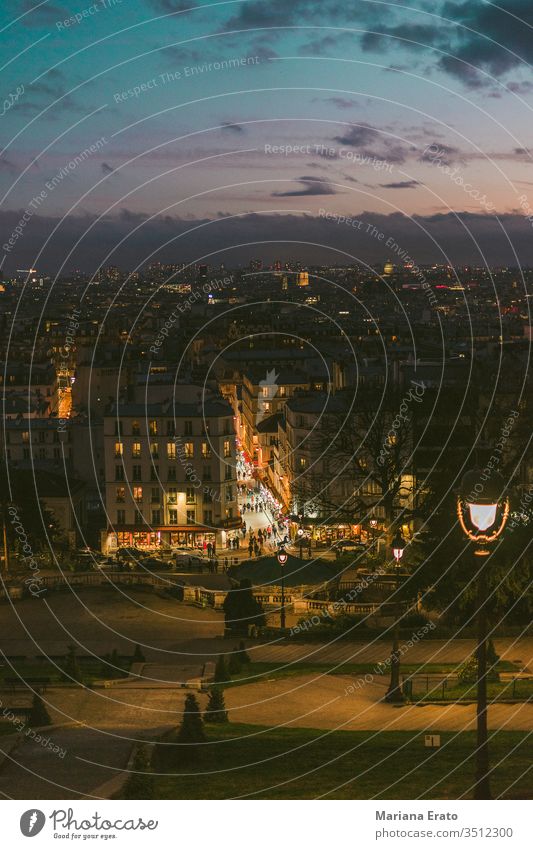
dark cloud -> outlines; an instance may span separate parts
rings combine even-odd
[[[529,65],[533,60],[533,4],[527,0],[501,0],[499,4],[488,3],[483,0],[463,0],[463,2],[445,2],[442,8],[442,14],[464,26],[457,28],[456,35],[457,43],[452,52],[458,61],[454,64],[445,57],[439,62],[444,69],[459,78],[468,86],[475,87],[479,85],[479,81],[467,63],[498,78],[503,74],[520,65]]]
[[[302,197],[328,195],[333,195],[338,194],[336,190],[327,180],[316,177],[307,176],[303,176],[295,179],[303,186],[298,190],[291,190],[284,192],[278,192],[272,193],[272,197]]]
[[[459,150],[452,146],[434,141],[428,145],[418,159],[422,162],[428,162],[434,164],[438,162],[443,165],[450,165],[457,161],[463,160]]]
[[[74,87],[75,83],[71,78],[67,78],[62,72],[56,69],[50,69],[42,79],[27,88],[26,96],[17,106],[17,112],[33,115],[54,102],[54,106],[41,118],[53,119],[65,111],[86,113],[88,108],[86,103],[82,105],[76,101],[72,95],[65,93]]]
[[[108,163],[102,161],[101,165],[101,169],[103,174],[107,175],[111,174],[115,171],[114,170]]]
[[[376,129],[368,125],[360,125],[358,126],[353,126],[342,135],[334,137],[334,141],[340,144],[352,147],[359,148],[371,144],[380,139],[380,134]]]
[[[53,23],[64,20],[72,14],[69,10],[57,5],[47,3],[37,4],[36,0],[23,0],[21,1],[19,14],[27,13],[22,22],[27,26],[38,26]]]
[[[245,132],[244,127],[236,123],[230,122],[223,122],[221,127],[221,131],[228,131],[235,134],[240,134]]]
[[[356,99],[352,98],[339,97],[335,96],[333,97],[324,98],[324,102],[330,102],[338,108],[342,110],[346,110],[360,107],[359,106],[359,103]]]
[[[150,6],[154,8],[155,11],[167,14],[178,12],[197,7],[197,4],[191,0],[149,0]]]
[[[406,161],[409,150],[402,144],[380,132],[375,128],[365,123],[351,128],[339,136],[334,137],[333,141],[345,146],[356,148],[362,156],[385,160],[390,163],[397,164],[402,164]]]
[[[380,188],[393,189],[410,189],[415,188],[420,185],[419,181],[413,179],[413,180],[394,182],[384,184],[380,184]]]
[[[444,213],[410,218],[400,213],[385,215],[355,210],[350,213],[384,233],[386,238],[380,241],[367,235],[365,226],[359,231],[316,215],[250,214],[227,220],[186,218],[167,216],[150,220],[146,214],[123,209],[118,217],[109,216],[95,224],[95,216],[70,217],[64,221],[51,239],[41,258],[36,261],[36,254],[59,222],[55,217],[33,216],[20,240],[5,262],[6,274],[19,267],[35,267],[44,271],[56,271],[73,245],[80,241],[66,267],[93,270],[103,261],[131,269],[144,262],[152,254],[165,262],[194,261],[210,252],[216,252],[208,261],[224,261],[228,266],[246,261],[259,254],[268,260],[292,258],[305,255],[306,263],[349,262],[354,258],[371,263],[387,259],[385,243],[390,235],[417,263],[449,262],[457,264],[517,265],[513,249],[523,265],[533,266],[533,242],[531,225],[521,214],[502,214],[497,218],[488,214]],[[24,210],[0,211],[0,228],[5,235],[11,233],[20,220]],[[250,248],[232,247],[250,242]]]

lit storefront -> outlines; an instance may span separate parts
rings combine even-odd
[[[142,530],[136,527],[125,527],[121,530],[109,529],[107,533],[106,550],[108,554],[119,548],[135,548],[148,551],[155,551],[164,548],[186,548],[191,550],[204,548],[204,543],[216,543],[216,530],[207,526],[186,526],[164,526],[156,529]]]

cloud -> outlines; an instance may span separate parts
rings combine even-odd
[[[327,180],[316,177],[307,176],[303,176],[295,179],[302,185],[302,189],[283,192],[276,192],[272,193],[272,197],[303,197],[329,195],[339,194],[336,190]]]
[[[248,214],[227,220],[168,216],[147,221],[147,214],[123,209],[119,216],[108,216],[96,224],[94,216],[71,216],[62,223],[39,260],[35,260],[36,254],[59,222],[56,217],[33,216],[24,236],[5,260],[6,274],[19,267],[32,267],[51,272],[57,271],[70,249],[80,240],[67,264],[66,269],[82,268],[92,271],[102,262],[132,269],[145,262],[152,253],[163,262],[196,261],[208,252],[216,252],[208,262],[222,261],[228,266],[248,261],[259,253],[265,260],[286,259],[303,256],[307,264],[336,262],[348,264],[357,259],[370,263],[387,260],[385,241],[390,237],[418,263],[449,262],[456,265],[480,264],[516,266],[515,250],[522,265],[533,266],[533,242],[531,226],[522,214],[503,213],[498,216],[461,212],[456,215],[449,212],[410,218],[400,213],[381,215],[374,212],[352,210],[348,213],[386,234],[382,241],[369,237],[366,226],[358,230],[315,215],[275,214]],[[0,228],[5,235],[11,233],[20,220],[24,210],[0,211]],[[233,247],[250,242],[250,247]],[[169,240],[168,246],[161,248]]]
[[[35,0],[23,0],[19,14],[27,13],[23,21],[24,25],[28,27],[49,25],[67,18],[73,13],[68,10],[59,6],[47,3],[38,4]]]
[[[114,173],[114,169],[107,163],[102,161],[101,165],[101,169],[103,174],[108,175]]]
[[[197,8],[197,4],[191,0],[150,0],[150,4],[155,10],[164,14],[170,14],[187,10],[193,8]]]
[[[380,188],[393,189],[410,189],[415,188],[420,185],[419,181],[412,179],[413,180],[394,182],[384,184],[380,184]]]
[[[438,162],[443,165],[450,165],[457,161],[462,161],[463,157],[458,149],[452,146],[444,144],[440,142],[433,141],[425,149],[419,157],[419,161],[434,164]]]
[[[456,31],[456,45],[452,52],[458,61],[440,60],[441,67],[462,80],[467,86],[476,87],[482,77],[470,68],[467,63],[498,78],[513,68],[533,63],[533,4],[522,0],[503,0],[498,4],[488,3],[483,0],[463,0],[463,2],[444,2],[441,13],[461,25]]]
[[[380,133],[374,128],[366,124],[352,127],[343,135],[334,137],[334,141],[340,144],[352,147],[359,148],[372,143],[380,139]]]
[[[222,122],[221,131],[228,131],[236,134],[240,134],[245,132],[244,127],[236,123],[225,121],[227,122]]]
[[[347,98],[343,97],[333,96],[334,97],[320,98],[314,98],[313,102],[321,101],[331,103],[341,110],[345,110],[359,108],[359,101],[354,98]]]

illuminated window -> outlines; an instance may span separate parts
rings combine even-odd
[[[230,440],[224,440],[223,447],[224,457],[227,458],[231,456],[231,445]]]
[[[141,443],[139,442],[136,442],[132,443],[132,457],[135,458],[140,458],[141,456]]]
[[[156,420],[151,420],[149,423],[149,432],[151,436],[157,436],[158,432],[158,425]]]
[[[169,525],[177,525],[178,523],[178,513],[177,509],[173,508],[170,508],[168,512]]]
[[[123,455],[123,443],[121,442],[116,442],[115,445],[115,457],[122,457]]]
[[[124,502],[125,500],[125,487],[117,487],[116,490],[116,502]]]
[[[175,460],[176,458],[176,447],[175,443],[171,442],[167,442],[167,458],[170,460]]]
[[[168,491],[167,500],[169,504],[176,504],[177,502],[177,488],[175,487],[170,487]]]
[[[142,486],[134,486],[133,489],[133,499],[137,502],[142,502],[143,496],[143,490]]]
[[[210,444],[207,442],[202,442],[202,456],[203,458],[207,458],[211,457],[211,451]]]
[[[195,492],[194,488],[188,487],[186,490],[186,504],[195,504],[196,500]]]
[[[194,454],[194,444],[191,442],[185,442],[184,445],[185,455],[187,459],[193,458]]]

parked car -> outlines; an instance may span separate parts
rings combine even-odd
[[[189,551],[179,551],[175,553],[175,563],[177,568],[190,568],[197,569],[205,562],[204,559]]]
[[[144,557],[140,562],[140,568],[153,572],[167,571],[173,567],[173,564],[170,562],[161,560],[161,559],[153,557]]]

